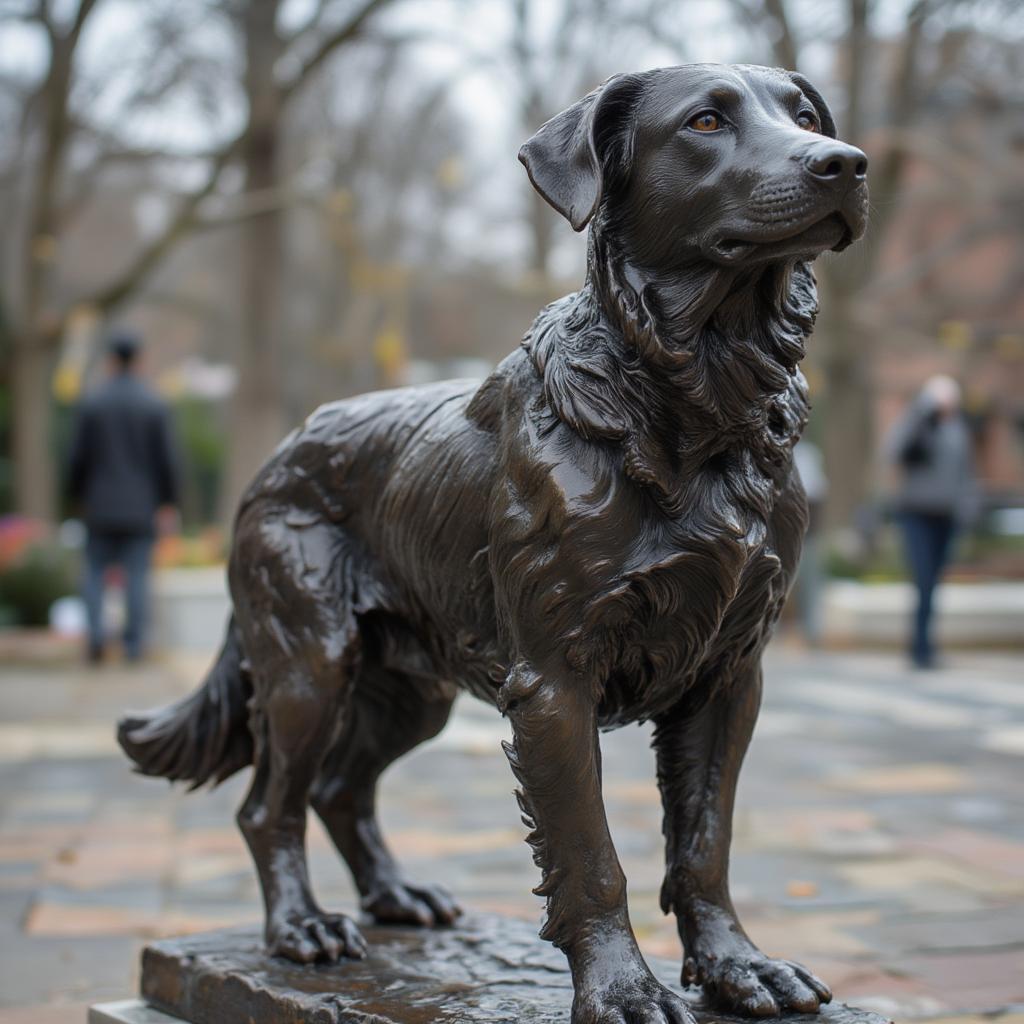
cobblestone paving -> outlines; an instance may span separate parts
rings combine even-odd
[[[768,951],[804,960],[831,983],[839,997],[900,1018],[1000,1018],[1002,1024],[1024,1024],[1024,665],[1018,657],[963,654],[941,673],[909,674],[894,655],[805,654],[782,648],[771,656],[764,710],[740,787],[733,858],[734,894],[749,932]],[[122,709],[159,703],[191,688],[203,665],[179,659],[142,669],[4,666],[0,679],[0,1024],[82,1024],[86,1003],[131,995],[138,949],[146,938],[248,921],[260,913],[254,876],[232,818],[246,781],[236,777],[217,790],[187,796],[159,781],[131,776],[113,744],[111,723]],[[412,875],[445,883],[469,906],[539,919],[540,902],[528,893],[536,878],[511,794],[512,781],[498,744],[508,728],[495,712],[466,699],[443,736],[394,767],[385,782],[381,808],[385,830]],[[642,945],[650,953],[679,957],[674,928],[656,907],[661,871],[660,815],[647,729],[630,727],[605,737],[605,788],[612,828],[630,884],[631,914]],[[323,903],[351,909],[355,900],[346,875],[318,826],[311,827],[312,872]]]

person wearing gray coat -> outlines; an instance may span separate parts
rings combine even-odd
[[[969,430],[961,408],[959,385],[950,377],[941,375],[930,378],[890,435],[886,451],[900,474],[895,506],[903,532],[908,562],[918,595],[910,639],[910,657],[918,668],[930,668],[936,665],[936,648],[933,636],[934,593],[947,566],[957,532],[972,522],[979,511]]]
[[[104,584],[107,568],[114,563],[121,566],[125,576],[126,616],[124,647],[128,660],[137,660],[143,653],[149,568],[158,512],[171,513],[178,499],[178,469],[168,407],[134,371],[141,343],[135,335],[120,332],[112,336],[108,344],[110,372],[106,381],[81,401],[76,418],[68,470],[69,495],[80,504],[87,531],[83,593],[87,614],[89,639],[88,654],[90,661],[102,660],[105,639],[102,618]]]

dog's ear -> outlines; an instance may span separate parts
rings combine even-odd
[[[818,90],[802,75],[797,72],[789,71],[788,76],[798,86],[814,106],[820,121],[822,134],[833,138],[837,138],[837,128],[834,118],[828,105]]]
[[[570,222],[574,230],[581,231],[588,223],[598,208],[606,183],[603,162],[607,130],[624,103],[632,99],[637,80],[633,75],[615,75],[580,100],[545,123],[520,149],[518,157],[525,167],[533,185],[544,199]]]

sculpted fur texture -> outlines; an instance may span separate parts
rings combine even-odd
[[[458,381],[363,396],[322,407],[280,445],[249,489],[238,512],[229,574],[234,613],[221,656],[201,690],[178,706],[123,720],[119,740],[140,771],[202,786],[252,764],[252,787],[238,816],[263,886],[268,948],[300,962],[363,955],[363,940],[350,918],[320,909],[310,889],[303,844],[307,805],[319,814],[353,874],[365,912],[379,920],[451,925],[459,908],[443,888],[408,880],[384,844],[375,816],[376,780],[392,761],[442,729],[457,691],[468,691],[509,717],[515,740],[506,747],[548,908],[542,934],[567,953],[574,979],[573,1021],[691,1021],[686,1004],[649,974],[629,926],[625,880],[608,832],[601,796],[599,729],[651,720],[665,815],[666,867],[661,906],[676,915],[685,953],[682,977],[723,1008],[755,1015],[816,1010],[830,990],[803,966],[763,955],[744,934],[728,894],[728,857],[735,784],[761,699],[760,659],[797,565],[807,508],[791,455],[807,417],[807,389],[798,367],[817,307],[811,261],[826,249],[842,250],[866,229],[866,158],[838,140],[826,102],[803,77],[776,69],[695,65],[615,77],[543,126],[519,154],[537,190],[579,230],[589,226],[587,276],[583,288],[543,309],[519,346],[484,383]]]

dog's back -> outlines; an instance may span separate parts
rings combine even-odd
[[[243,497],[236,524],[230,570],[236,615],[246,615],[248,567],[265,561],[281,533],[298,536],[323,528],[331,539],[332,576],[343,580],[342,595],[384,667],[452,678],[488,698],[496,687],[486,679],[488,661],[494,658],[493,599],[488,582],[487,546],[489,499],[496,471],[495,436],[466,414],[481,382],[457,380],[375,393],[324,405],[280,445]],[[276,534],[268,523],[282,525]]]
[[[350,523],[376,514],[376,505],[396,471],[396,465],[413,453],[419,454],[416,438],[458,434],[463,424],[460,417],[480,382],[455,380],[369,393],[325,404],[310,414],[302,425],[285,438],[257,474],[241,500],[239,518],[254,501],[287,504],[311,514],[318,513],[331,523]]]

